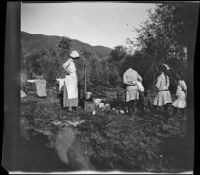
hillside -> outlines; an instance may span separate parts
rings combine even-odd
[[[40,34],[30,34],[22,31],[21,34],[21,44],[25,52],[25,54],[31,54],[33,51],[43,49],[56,49],[57,46],[61,38],[61,36],[52,36]],[[84,49],[92,54],[92,56],[98,59],[104,59],[108,57],[112,49],[107,47],[101,46],[92,46],[88,44],[75,39],[72,39],[72,49],[77,50],[79,50]]]

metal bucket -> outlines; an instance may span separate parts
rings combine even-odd
[[[85,95],[85,100],[92,100],[93,93],[91,92],[86,92]]]

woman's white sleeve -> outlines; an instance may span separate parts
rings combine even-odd
[[[142,82],[143,79],[142,78],[138,73],[137,77],[140,82]]]
[[[127,84],[127,78],[125,72],[123,75],[123,83],[126,84]]]
[[[160,87],[161,80],[159,76],[157,79],[157,82],[155,86],[159,89]]]
[[[70,63],[71,62],[67,61],[63,64],[63,67],[67,73],[71,73],[70,68]]]
[[[63,68],[66,69],[66,67],[68,67],[70,63],[71,62],[67,61],[63,64]]]

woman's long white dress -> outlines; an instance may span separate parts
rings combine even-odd
[[[67,74],[65,77],[64,81],[63,96],[63,107],[72,106],[78,106],[78,92],[77,77],[75,63],[74,65],[73,59],[69,58],[63,65],[63,69],[64,68]]]

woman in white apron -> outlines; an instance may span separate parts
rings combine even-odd
[[[65,80],[64,78],[63,96],[63,108],[67,108],[69,112],[72,112],[72,107],[74,107],[75,111],[78,104],[78,90],[76,68],[73,60],[79,58],[80,58],[79,53],[76,51],[72,51],[70,55],[70,57],[63,65],[64,70],[65,68],[66,73]]]
[[[171,104],[172,102],[172,100],[170,92],[168,88],[169,88],[170,84],[169,77],[168,77],[166,68],[164,66],[160,66],[159,69],[160,74],[157,78],[157,82],[155,86],[156,86],[157,90],[157,93],[153,103],[154,107],[153,108],[153,114],[155,114],[155,110],[158,106],[159,107],[163,106],[165,110],[165,116],[167,121],[168,119],[168,104]]]

